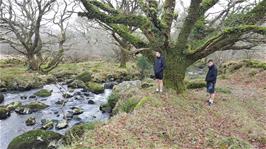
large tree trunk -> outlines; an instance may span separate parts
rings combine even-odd
[[[177,56],[173,55],[170,55],[166,57],[166,65],[164,75],[165,75],[164,78],[165,87],[168,88],[176,89],[177,93],[182,93],[186,88],[184,81],[185,77],[186,70],[188,66],[188,62],[187,62],[183,59]]]
[[[126,68],[126,64],[128,60],[128,53],[124,50],[126,49],[121,49],[120,58],[120,67],[122,68]]]
[[[28,62],[28,68],[29,70],[38,71],[39,69],[38,61],[37,57],[33,54],[29,54],[28,56],[27,54]]]

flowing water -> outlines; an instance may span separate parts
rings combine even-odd
[[[42,125],[41,122],[42,119],[55,120],[59,120],[57,121],[63,120],[64,115],[69,111],[71,111],[71,107],[76,107],[81,108],[85,111],[76,117],[68,121],[68,127],[64,129],[58,130],[54,128],[50,130],[63,134],[70,128],[74,125],[85,122],[96,121],[100,120],[103,121],[108,119],[109,115],[106,113],[102,113],[99,109],[100,105],[107,102],[107,97],[111,94],[112,90],[110,89],[105,89],[105,92],[97,95],[87,91],[82,91],[82,89],[76,89],[72,91],[73,97],[66,99],[67,101],[64,106],[55,103],[59,100],[63,100],[62,91],[66,91],[69,89],[65,86],[63,86],[54,84],[50,84],[43,87],[44,89],[53,90],[52,95],[48,97],[44,98],[28,98],[40,89],[34,89],[29,91],[21,92],[10,92],[5,94],[5,99],[4,103],[0,104],[1,105],[5,105],[12,102],[16,101],[20,101],[23,105],[29,103],[33,101],[40,101],[50,106],[45,109],[41,110],[37,112],[33,112],[32,114],[20,115],[15,112],[12,112],[10,117],[4,120],[0,120],[0,149],[6,149],[8,145],[12,139],[21,134],[30,130],[41,128]],[[36,124],[32,126],[26,126],[25,121],[30,117],[36,117]],[[96,104],[88,104],[88,100],[93,100]],[[21,97],[26,95],[27,99],[22,100]]]

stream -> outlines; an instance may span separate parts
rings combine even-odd
[[[111,94],[112,90],[110,89],[105,89],[104,93],[97,95],[85,90],[81,89],[73,89],[70,94],[74,96],[65,100],[67,100],[64,106],[55,103],[64,99],[62,96],[62,90],[69,91],[66,85],[49,84],[44,86],[43,89],[53,90],[51,96],[47,97],[42,97],[30,98],[30,96],[40,89],[33,89],[29,91],[21,92],[9,92],[5,93],[5,100],[0,105],[6,105],[12,102],[16,101],[20,101],[23,105],[34,101],[38,101],[50,106],[39,111],[24,115],[20,115],[15,112],[11,112],[11,116],[4,120],[0,120],[0,149],[6,149],[9,143],[17,136],[30,130],[42,128],[42,124],[41,122],[43,119],[57,121],[61,121],[64,119],[64,115],[70,111],[73,107],[77,107],[83,109],[83,113],[76,115],[70,120],[68,120],[68,128],[58,130],[55,127],[50,130],[63,134],[70,128],[74,125],[85,122],[98,121],[106,121],[109,117],[109,113],[102,113],[99,109],[100,105],[107,102],[107,97]],[[36,124],[32,126],[26,126],[25,121],[30,117],[34,117],[36,120]],[[93,104],[89,104],[88,100],[96,102]],[[22,97],[27,97],[24,99],[20,98]]]

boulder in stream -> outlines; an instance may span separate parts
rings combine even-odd
[[[21,96],[20,97],[21,100],[26,100],[27,98],[27,96],[23,95]]]
[[[42,120],[42,127],[40,128],[47,130],[49,130],[53,128],[54,126],[54,122],[51,120],[44,120],[46,119]]]
[[[12,111],[21,106],[22,106],[22,103],[18,101],[14,101],[16,102],[12,102],[10,103],[6,106],[7,110]]]
[[[0,120],[2,120],[8,118],[10,115],[10,111],[5,107],[0,107]]]
[[[65,115],[64,118],[68,120],[71,120],[73,117],[73,112],[72,111],[68,111]]]
[[[29,108],[22,106],[18,107],[15,109],[15,111],[18,115],[19,114],[23,115],[27,114],[31,114],[33,111]]]
[[[91,80],[92,78],[92,76],[90,72],[86,71],[82,73],[77,76],[76,79],[80,80],[84,82],[87,82]]]
[[[83,113],[85,111],[83,109],[76,107],[75,107],[71,110],[73,110],[73,115],[78,115]]]
[[[141,87],[141,81],[139,80],[135,80],[137,81],[125,81],[119,84],[114,86],[114,91],[117,91],[122,93],[127,91],[129,90],[133,90],[140,89]]]
[[[49,106],[43,103],[38,101],[33,101],[35,102],[32,102],[26,105],[23,106],[27,108],[28,108],[34,111],[38,111],[46,108],[49,107]]]
[[[21,135],[14,138],[8,146],[8,149],[46,149],[50,148],[52,142],[56,142],[56,144],[60,144],[60,141],[63,137],[63,135],[51,131],[47,131],[39,129],[37,130],[35,130],[29,131]]]
[[[100,83],[90,82],[86,84],[88,85],[87,86],[88,90],[96,94],[99,94],[104,92],[104,86]]]
[[[25,122],[27,126],[31,126],[36,124],[36,120],[35,117],[29,117]]]
[[[67,119],[66,121],[65,119],[63,120],[58,122],[56,126],[56,129],[63,129],[67,127],[68,125]]]
[[[91,100],[88,100],[88,104],[95,104],[95,101]]]
[[[51,96],[52,90],[48,91],[47,89],[42,89],[38,91],[33,94],[40,97],[47,97]]]
[[[114,86],[117,85],[117,82],[107,82],[109,83],[105,83],[104,86],[105,89],[113,89]]]
[[[92,94],[88,92],[84,92],[83,95],[87,97],[92,96]]]
[[[69,84],[68,85],[69,88],[85,88],[86,86],[84,82],[80,80],[75,80]]]
[[[37,96],[36,95],[33,95],[29,96],[29,99],[37,99]]]

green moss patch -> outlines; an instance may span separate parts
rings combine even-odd
[[[66,132],[65,137],[65,142],[68,144],[72,144],[70,143],[79,139],[79,138],[83,136],[85,132],[95,129],[96,125],[101,124],[98,122],[91,122],[89,123],[81,124],[74,126],[69,130]]]
[[[19,107],[22,106],[22,103],[18,101],[14,101],[16,102],[12,102],[7,105],[6,104],[6,108],[10,111],[14,110]]]
[[[140,101],[134,98],[130,98],[128,99],[127,99],[122,102],[118,105],[117,106],[114,112],[115,113],[124,112],[129,113],[133,111],[139,102]]]
[[[116,104],[118,101],[119,97],[118,93],[114,92],[108,97],[108,102],[100,107],[101,111],[106,112],[107,112],[111,113],[113,108],[114,108]]]
[[[86,84],[87,87],[89,91],[93,92],[94,93],[99,94],[104,92],[104,86],[102,84],[93,82],[90,82]]]
[[[84,82],[87,82],[91,80],[91,73],[86,71],[87,72],[84,72],[80,74],[75,78]]]
[[[255,68],[260,68],[264,70],[266,70],[266,63],[261,61],[255,60],[244,60],[244,61],[247,65],[248,67]]]
[[[206,82],[203,80],[190,80],[192,81],[188,81],[186,84],[186,87],[189,89],[193,89],[202,88],[206,87]]]
[[[59,140],[64,137],[62,135],[51,131],[39,130],[34,130],[27,132],[13,139],[9,145],[8,144],[8,149],[32,149],[36,148],[41,149],[47,149],[50,142]]]
[[[253,147],[247,142],[238,138],[234,137],[227,137],[229,138],[225,138],[219,141],[221,142],[217,143],[219,144],[219,148],[224,149],[229,149],[227,148],[234,149],[249,149]]]
[[[41,102],[32,102],[26,105],[23,106],[30,109],[38,110],[41,110],[46,108],[49,107],[49,106]]]
[[[42,89],[33,94],[40,97],[47,97],[51,96],[51,92],[53,91],[49,91],[46,89]]]
[[[5,119],[9,117],[10,115],[10,111],[5,107],[0,107],[0,119]]]
[[[144,97],[139,101],[135,107],[135,109],[138,109],[144,106],[144,104],[151,100],[151,98],[146,96]]]
[[[232,89],[226,88],[217,87],[216,90],[216,92],[221,93],[227,94],[231,94],[232,93],[231,90]]]

